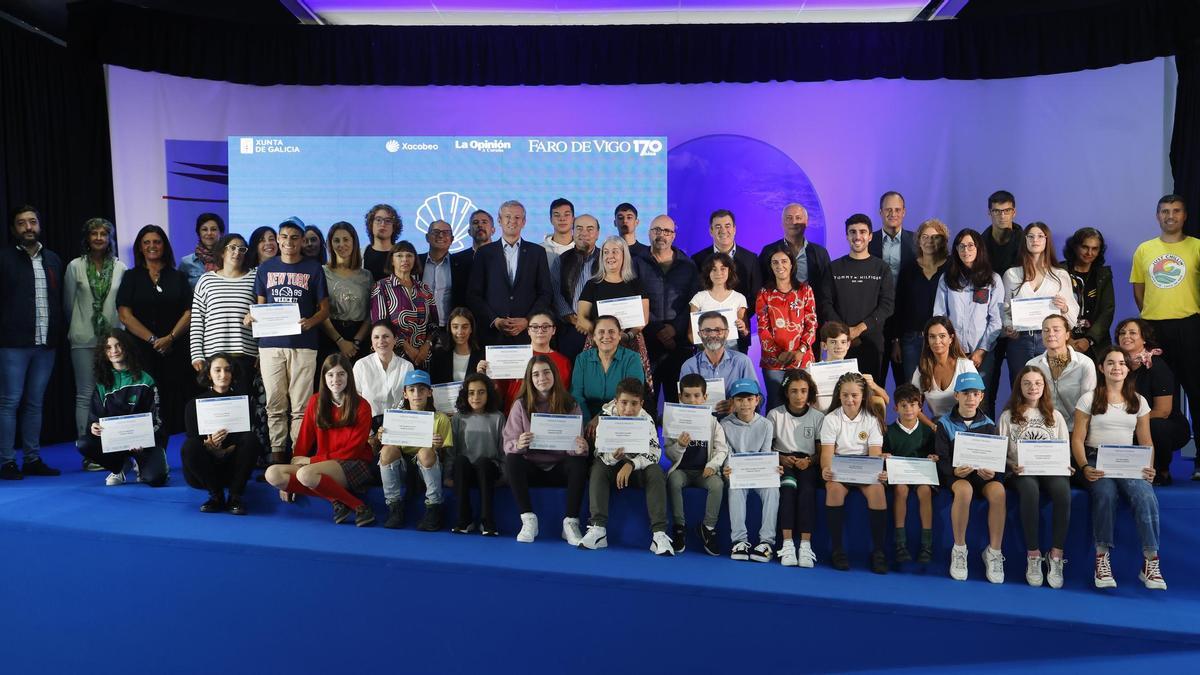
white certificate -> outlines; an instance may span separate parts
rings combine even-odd
[[[532,345],[500,345],[498,346],[487,346],[485,350],[485,357],[488,363],[488,375],[493,379],[523,379],[529,362],[533,357]]]
[[[1003,472],[1006,466],[1008,443],[1008,437],[966,432],[958,432],[955,437],[953,451],[953,467],[969,466],[975,469],[983,469],[998,472]]]
[[[1095,468],[1105,473],[1106,478],[1143,479],[1143,469],[1152,466],[1152,448],[1147,446],[1125,445],[1099,445]]]
[[[250,432],[250,421],[248,395],[224,397],[200,398],[195,399],[198,433],[205,436],[213,434],[221,430],[231,433]]]
[[[156,447],[156,442],[153,425],[153,418],[151,412],[128,415],[100,418],[102,451],[108,453],[142,449]]]
[[[833,455],[831,467],[834,480],[841,483],[866,485],[879,483],[879,474],[884,470],[883,458],[879,456],[854,455]]]
[[[729,489],[740,489],[778,488],[780,484],[779,466],[779,454],[774,452],[758,453],[733,453],[728,456],[727,463],[731,470],[729,478]]]
[[[597,301],[596,306],[597,316],[609,315],[615,317],[620,323],[622,330],[644,327],[646,323],[641,296],[628,296],[624,297]]]
[[[253,318],[252,327],[252,334],[255,338],[297,335],[301,333],[300,323],[301,319],[298,304],[282,303],[258,304],[250,306],[250,312]]]
[[[817,389],[817,393],[823,396],[832,396],[838,381],[842,375],[852,372],[859,373],[859,365],[857,359],[844,359],[833,361],[819,362],[811,364],[807,370],[814,380]]]
[[[595,441],[597,452],[611,453],[619,448],[623,448],[626,455],[641,454],[649,454],[649,443],[650,437],[654,432],[649,420],[639,417],[601,416],[597,425]]]
[[[736,326],[737,316],[737,309],[722,309],[718,310],[713,310],[723,315],[728,323],[728,328],[727,341],[731,340],[736,340],[738,335]],[[702,344],[699,326],[699,318],[708,311],[701,312],[690,312],[690,319],[693,338],[693,342],[696,346]]]
[[[1017,462],[1023,469],[1023,475],[1030,476],[1070,476],[1070,451],[1069,442],[1065,440],[1019,440],[1017,447]]]
[[[449,383],[432,385],[432,389],[435,411],[450,415],[455,414],[457,401],[463,382],[451,382]]]
[[[692,405],[665,403],[663,417],[663,429],[666,436],[673,439],[678,438],[682,432],[687,432],[693,441],[707,442],[711,441],[713,420],[711,408],[706,405]]]
[[[886,469],[888,476],[888,483],[894,485],[939,485],[936,462],[926,458],[914,458],[890,456],[886,461]]]
[[[1031,297],[1021,298],[1015,297],[1010,300],[1010,306],[1013,328],[1017,331],[1030,331],[1041,330],[1043,319],[1052,314],[1060,314],[1061,312],[1054,303],[1054,296],[1048,297]]]
[[[384,414],[382,443],[386,445],[416,447],[421,448],[432,447],[432,440],[434,433],[435,413],[430,411],[420,411],[401,409],[387,409]]]
[[[534,450],[555,451],[573,451],[576,446],[576,439],[581,436],[583,415],[532,413],[530,423],[530,432],[534,435],[529,447]]]

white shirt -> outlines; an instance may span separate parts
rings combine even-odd
[[[870,446],[882,446],[883,438],[879,422],[874,416],[862,409],[856,418],[852,419],[847,416],[843,408],[839,408],[826,414],[822,422],[820,437],[821,445],[833,444],[837,455],[867,455]]]
[[[373,416],[381,415],[388,409],[398,408],[403,400],[403,384],[406,374],[414,369],[413,365],[403,357],[394,355],[386,371],[377,353],[373,353],[354,364],[353,371],[355,385],[359,394],[369,402]]]
[[[1078,321],[1079,307],[1072,286],[1069,274],[1064,269],[1053,268],[1045,274],[1039,287],[1035,289],[1032,285],[1024,281],[1024,271],[1022,267],[1012,267],[1003,273],[1003,283],[1005,291],[1005,299],[1003,315],[1004,327],[1012,328],[1011,307],[1012,298],[1024,298],[1061,296],[1067,304],[1067,311],[1063,314],[1073,328]]]
[[[456,382],[462,382],[465,378],[468,365],[471,357],[471,353],[461,355],[456,352],[452,354],[452,380]]]
[[[1136,415],[1126,412],[1124,403],[1116,404],[1109,403],[1107,412],[1092,416],[1090,411],[1095,391],[1089,391],[1079,398],[1075,409],[1091,416],[1085,441],[1086,447],[1098,447],[1102,445],[1128,445],[1134,442],[1137,419],[1149,414],[1151,408],[1143,396],[1137,395],[1139,406]]]
[[[966,372],[977,373],[976,368],[971,360],[966,358],[957,358],[955,365],[955,370],[946,389],[940,388],[935,378],[931,377],[931,388],[923,392],[934,421],[952,410],[956,403],[954,385],[959,375]],[[919,369],[913,372],[912,384],[921,389],[921,374]]]
[[[1026,365],[1035,366],[1042,371],[1054,397],[1054,409],[1060,411],[1073,411],[1083,395],[1096,389],[1097,375],[1094,363],[1090,358],[1067,347],[1072,359],[1061,373],[1058,380],[1053,380],[1046,352],[1028,361]],[[1073,430],[1074,418],[1073,414],[1065,415],[1068,428]]]
[[[565,244],[559,244],[553,240],[553,235],[546,235],[541,245],[547,250],[548,256],[548,261],[558,256],[574,247],[574,242],[573,238]]]

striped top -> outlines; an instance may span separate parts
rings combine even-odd
[[[258,343],[252,336],[252,329],[243,325],[243,319],[256,299],[254,288],[255,274],[253,270],[239,278],[227,278],[212,272],[205,272],[197,283],[194,290],[190,326],[190,352],[192,361],[204,359],[220,352],[253,356],[258,354]]]

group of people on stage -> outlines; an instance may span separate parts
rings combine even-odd
[[[951,232],[936,218],[905,230],[905,198],[889,191],[879,201],[880,231],[864,213],[845,219],[849,254],[835,260],[806,234],[809,213],[798,203],[782,210],[783,237],[757,254],[738,244],[735,214],[719,209],[708,219],[712,244],[689,256],[675,245],[677,223],[664,214],[651,220],[648,245],[638,241],[639,212],[627,202],[614,211],[616,234],[602,239],[600,222],[559,198],[549,206],[552,233],[539,243],[522,239],[527,209],[515,200],[469,216],[470,247],[452,254],[453,228],[441,219],[428,224],[424,254],[400,237],[404,224],[393,206],[376,204],[364,215],[365,247],[354,224],[338,221],[325,234],[295,217],[242,238],[211,212],[196,219],[198,245],[177,263],[166,232],[150,224],[136,234],[132,268],[116,259],[113,223],[97,217],[83,224],[80,255],[67,264],[40,244],[40,212],[24,205],[10,216],[12,242],[0,255],[0,479],[59,475],[39,457],[42,401],[59,344],[68,342],[76,381],[75,428],[85,468],[109,471],[105,483],[167,484],[166,436],[183,430],[183,472],[188,484],[207,493],[201,511],[245,514],[244,491],[257,465],[284,501],[311,494],[331,501],[334,521],[370,525],[376,517],[362,495],[381,483],[388,506],[385,527],[404,527],[407,491],[423,491],[419,530],[442,530],[444,487],[453,485],[459,503],[452,532],[499,535],[491,501],[496,486],[507,481],[521,512],[518,541],[531,542],[540,534],[529,487],[566,487],[562,539],[587,550],[606,547],[610,489],[644,489],[654,554],[674,556],[687,548],[683,487],[706,489],[705,516],[694,532],[707,554],[722,554],[715,530],[722,501],[728,498],[733,558],[812,568],[817,487],[823,487],[835,569],[851,567],[843,544],[847,493],[861,491],[868,505],[872,571],[886,574],[890,500],[895,562],[913,561],[906,526],[909,493],[915,493],[921,526],[915,559],[932,561],[932,496],[940,486],[952,495],[951,577],[967,578],[966,530],[972,499],[987,500],[989,545],[982,553],[989,581],[1002,583],[1006,487],[1018,495],[1030,585],[1061,587],[1072,482],[1091,491],[1096,587],[1115,586],[1109,559],[1118,494],[1130,501],[1145,557],[1138,577],[1148,588],[1165,589],[1158,556],[1159,515],[1153,486],[1169,485],[1171,456],[1200,430],[1200,356],[1185,341],[1200,332],[1200,240],[1185,235],[1183,198],[1167,194],[1156,205],[1160,235],[1137,247],[1129,278],[1140,315],[1114,324],[1115,295],[1102,232],[1085,226],[1066,239],[1060,264],[1048,224],[1016,225],[1016,197],[1001,190],[988,197],[989,227]],[[938,485],[861,484],[840,483],[832,468],[836,456],[907,456],[936,462]],[[954,439],[963,432],[1007,437],[1010,450],[1004,471],[954,465]],[[1069,440],[1072,476],[1025,475],[1016,448],[1026,440]],[[199,399],[248,395],[251,430],[200,434]],[[154,446],[104,453],[103,419],[142,413],[154,419]],[[385,410],[432,411],[433,441],[424,447],[386,444]],[[779,488],[730,488],[731,455],[778,453]],[[1107,477],[1096,468],[1097,447],[1134,444],[1154,447],[1141,479]],[[604,417],[644,418],[652,436],[635,450],[596,446],[597,426]],[[711,426],[659,437],[660,400],[712,407]],[[533,435],[535,414],[580,415],[580,432],[568,449],[550,450]],[[296,304],[299,333],[254,338],[252,305]],[[485,346],[532,345],[523,378],[492,379]],[[858,363],[821,388],[809,371],[815,363],[850,359]],[[744,524],[749,492],[761,501],[761,526],[754,544]],[[1044,548],[1038,526],[1042,495],[1054,505],[1050,546]],[[434,406],[434,386],[461,382],[451,409]],[[1007,403],[994,400],[1005,360],[1013,393]],[[1032,325],[1021,303],[1038,299],[1044,309]],[[762,351],[757,368],[745,353],[756,336]],[[590,522],[580,522],[585,484],[589,493]],[[1180,386],[1191,408],[1191,429],[1180,405]],[[480,490],[478,518],[470,505],[470,487]],[[18,430],[25,462],[15,464]]]

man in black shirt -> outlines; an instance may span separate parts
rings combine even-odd
[[[682,250],[675,246],[676,224],[669,216],[660,215],[652,220],[649,232],[652,244],[649,255],[635,258],[635,266],[644,291],[650,300],[650,321],[644,333],[655,382],[668,402],[678,402],[678,393],[674,383],[679,380],[680,369],[684,360],[694,352],[687,338],[690,322],[689,301],[701,288],[698,269]]]
[[[1003,277],[1006,270],[1019,264],[1018,258],[1023,235],[1021,226],[1014,222],[1016,213],[1015,198],[1011,192],[1000,190],[991,194],[988,199],[988,211],[991,225],[982,233],[989,261],[994,272]],[[1007,351],[1007,337],[1002,334],[993,347],[995,358],[994,365],[989,374],[988,391],[995,393],[1001,380],[1001,370]],[[1008,367],[1010,380],[1026,364],[1009,362]]]
[[[871,375],[876,383],[883,382],[881,373],[884,342],[883,331],[885,321],[892,314],[894,303],[894,285],[890,270],[884,261],[869,254],[868,246],[872,238],[872,226],[869,217],[864,214],[855,214],[846,220],[846,235],[850,248],[850,253],[830,263],[829,283],[824,285],[819,305],[824,307],[824,321],[838,321],[849,326],[852,345],[847,356],[857,358],[862,373]]]
[[[470,215],[468,232],[472,241],[471,247],[457,253],[452,254],[450,258],[452,278],[452,307],[467,307],[468,284],[476,252],[485,245],[491,242],[495,231],[494,221],[490,213],[479,208]]]

